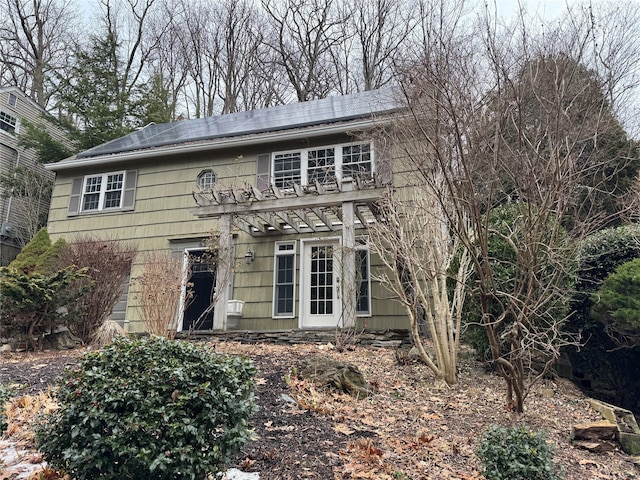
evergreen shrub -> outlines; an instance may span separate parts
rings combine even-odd
[[[108,479],[203,479],[222,470],[231,455],[239,450],[250,438],[249,419],[256,409],[253,396],[255,368],[250,360],[242,357],[219,355],[206,346],[154,337],[143,339],[121,338],[102,350],[86,354],[74,368],[66,370],[59,383],[57,396],[60,408],[49,417],[41,419],[36,429],[36,442],[48,463],[79,480]]]
[[[591,235],[584,240],[581,246],[579,258],[578,277],[575,294],[571,301],[571,309],[573,313],[571,320],[572,330],[576,331],[583,328],[590,328],[594,326],[590,316],[594,298],[590,295],[599,289],[603,281],[621,265],[634,259],[640,257],[640,226],[635,224],[605,229]]]
[[[504,427],[497,425],[492,425],[484,434],[477,452],[482,464],[484,477],[488,480],[555,480],[559,478],[555,475],[553,461],[553,447],[547,444],[545,435],[540,432],[532,432],[525,426]]]
[[[624,346],[634,347],[640,344],[640,257],[617,267],[615,271],[605,279],[601,287],[592,297],[594,304],[592,311],[592,315],[603,324],[607,333]]]

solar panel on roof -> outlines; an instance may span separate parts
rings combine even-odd
[[[317,125],[368,117],[374,114],[395,111],[401,106],[393,89],[379,89],[343,96],[329,97],[324,99],[290,104],[243,112],[163,124],[152,124],[125,136],[77,154],[75,158],[86,158],[122,152],[217,138],[223,138]]]

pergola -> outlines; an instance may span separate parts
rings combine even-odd
[[[329,184],[316,182],[312,185],[302,186],[294,184],[291,188],[281,189],[274,185],[262,191],[253,186],[193,192],[194,198],[198,206],[192,212],[199,218],[219,218],[220,242],[220,255],[230,256],[233,250],[231,230],[234,226],[254,237],[323,232],[341,232],[343,257],[342,265],[343,291],[345,298],[356,299],[355,234],[356,229],[365,229],[376,220],[376,203],[385,193],[387,188],[374,178],[349,177]],[[356,301],[345,301],[342,326],[351,326],[355,324],[356,312]],[[226,325],[227,308],[214,308],[214,329],[224,329]],[[228,299],[229,281],[219,274],[216,278],[216,289],[221,293],[218,299]],[[221,257],[221,261],[230,263],[231,259]]]

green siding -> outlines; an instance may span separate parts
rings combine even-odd
[[[171,250],[177,255],[181,255],[185,248],[199,245],[199,239],[218,224],[216,219],[199,219],[192,214],[196,206],[192,192],[197,189],[196,178],[202,170],[212,168],[216,174],[217,188],[251,185],[255,182],[256,156],[261,153],[350,141],[347,135],[324,139],[316,139],[312,143],[300,141],[247,149],[241,152],[237,150],[179,157],[146,160],[92,170],[64,171],[58,172],[50,211],[49,228],[53,240],[63,237],[71,241],[75,235],[90,233],[98,237],[130,241],[141,252],[153,250]],[[254,330],[298,328],[298,305],[300,294],[301,239],[312,235],[287,235],[253,238],[241,231],[235,231],[235,255],[232,298],[245,301],[244,316],[240,321],[240,328]],[[109,212],[68,217],[67,212],[73,179],[84,175],[131,169],[138,170],[135,209],[127,212]],[[295,317],[287,319],[272,319],[274,241],[296,241],[296,256]],[[372,317],[358,319],[360,324],[364,323],[370,328],[406,328],[408,324],[402,305],[390,299],[390,293],[373,281],[372,286]],[[131,331],[144,331],[144,326],[140,319],[137,302],[138,292],[134,282],[129,289],[126,316],[126,328]],[[246,265],[244,255],[248,248],[255,252],[255,261]],[[132,268],[132,279],[141,271],[139,255]],[[313,234],[314,238],[323,236],[340,237],[341,231],[321,235]],[[380,265],[372,255],[372,272]]]

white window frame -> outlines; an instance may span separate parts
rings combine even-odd
[[[102,174],[84,176],[80,200],[80,213],[107,211],[121,209],[124,198],[126,181],[126,171],[109,172]],[[116,206],[112,206],[106,207],[105,204],[108,191],[107,192],[108,177],[116,175],[122,175],[119,204]],[[87,209],[86,206],[86,197],[89,195],[93,195],[97,193],[98,195],[98,207]],[[100,185],[99,189],[91,192],[87,192],[88,182],[93,179],[97,179],[100,178]],[[112,188],[109,192],[118,191],[113,189]]]
[[[279,241],[274,243],[274,266],[272,308],[272,319],[286,319],[295,318],[295,305],[296,299],[295,295],[296,291],[296,272],[297,266],[296,262],[297,252],[297,241]],[[282,256],[291,256],[293,259],[292,272],[293,276],[292,281],[292,308],[290,313],[278,314],[277,311],[277,304],[278,300],[277,296],[278,286],[277,280],[278,272],[278,258]],[[287,247],[292,245],[292,249],[280,249],[280,247]]]
[[[19,119],[15,116],[3,110],[0,110],[0,124],[9,126],[9,129],[7,129],[0,127],[0,131],[10,135],[15,135],[19,133],[19,123],[20,125]],[[10,131],[11,127],[14,130]]]
[[[310,148],[289,150],[273,152],[271,156],[271,183],[282,189],[293,188],[288,185],[277,185],[275,171],[275,163],[278,156],[282,156],[295,154],[299,154],[300,158],[300,185],[309,185],[308,173],[309,167],[309,152],[334,148],[334,171],[336,180],[339,182],[343,179],[343,148],[347,147],[368,145],[371,168],[370,174],[375,173],[375,160],[373,142],[368,141],[362,142],[353,142],[319,146]]]
[[[17,96],[13,93],[9,93],[7,102],[9,106],[14,107],[16,107],[17,103]]]
[[[356,244],[355,248],[356,254],[356,262],[358,259],[361,251],[366,251],[367,273],[367,289],[368,307],[367,311],[362,310],[358,310],[359,298],[356,298],[356,317],[372,317],[371,281],[371,265],[370,256],[369,237],[366,235],[356,237]],[[357,292],[360,292],[360,284],[356,285]],[[357,263],[356,267],[360,267],[360,263]],[[361,270],[355,273],[360,274]]]
[[[214,169],[207,169],[202,171],[201,171],[197,178],[197,183],[199,188],[204,191],[212,190],[217,180],[217,176],[213,170]]]

